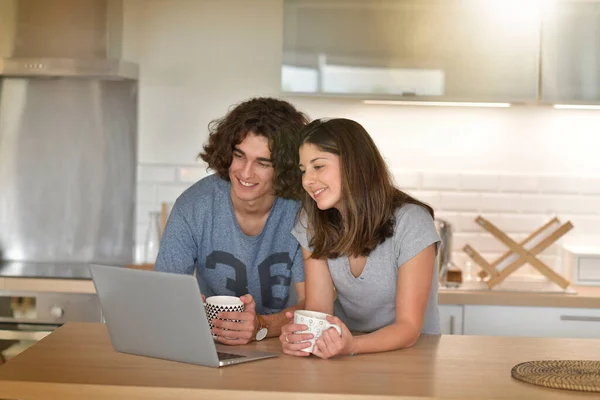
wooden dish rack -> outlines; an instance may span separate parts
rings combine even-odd
[[[554,218],[529,235],[526,239],[518,243],[512,239],[504,232],[489,221],[479,215],[474,221],[492,235],[507,246],[509,250],[492,263],[489,262],[468,244],[464,246],[463,251],[476,263],[482,268],[480,276],[490,289],[502,282],[510,275],[525,264],[529,264],[550,280],[565,290],[571,283],[553,270],[536,257],[540,253],[573,228],[572,222],[561,224],[558,218]]]

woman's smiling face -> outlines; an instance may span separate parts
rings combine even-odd
[[[313,199],[320,210],[326,210],[332,208],[336,208],[341,212],[343,207],[342,200],[342,187],[340,158],[335,154],[323,151],[315,145],[306,143],[301,146],[299,151],[300,163],[299,167],[302,172],[302,184],[304,189]]]

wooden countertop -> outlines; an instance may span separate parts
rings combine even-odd
[[[216,369],[188,364],[118,353],[112,349],[105,326],[99,323],[68,323],[0,368],[0,398],[39,399],[182,399],[193,398],[263,400],[288,398],[293,399],[388,399],[518,399],[539,400],[598,398],[598,393],[587,393],[545,388],[524,383],[511,378],[512,366],[524,361],[550,359],[600,359],[600,340],[582,339],[522,338],[467,336],[423,336],[413,348],[378,354],[368,354],[323,361],[315,357],[301,358],[284,356]],[[276,338],[251,345],[262,350],[281,352]]]
[[[438,304],[492,305],[507,306],[526,306],[549,307],[590,308],[600,308],[600,287],[582,286],[571,286],[576,292],[575,294],[563,293],[551,293],[508,291],[480,290],[440,289],[438,295]]]
[[[0,277],[0,290],[27,291],[55,292],[66,293],[83,293],[92,294],[96,293],[92,279],[65,279],[43,278]],[[134,264],[125,266],[128,268],[146,270],[153,270],[154,264]]]

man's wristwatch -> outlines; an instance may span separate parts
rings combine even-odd
[[[268,328],[266,323],[263,317],[257,314],[256,315],[258,323],[258,328],[256,333],[255,338],[256,341],[260,341],[266,338],[268,333]]]

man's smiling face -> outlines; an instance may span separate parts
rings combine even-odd
[[[268,196],[273,196],[273,184],[274,170],[270,153],[268,139],[250,132],[243,141],[234,147],[232,160],[229,170],[229,176],[232,186],[232,195],[242,201],[252,202],[263,199]]]

